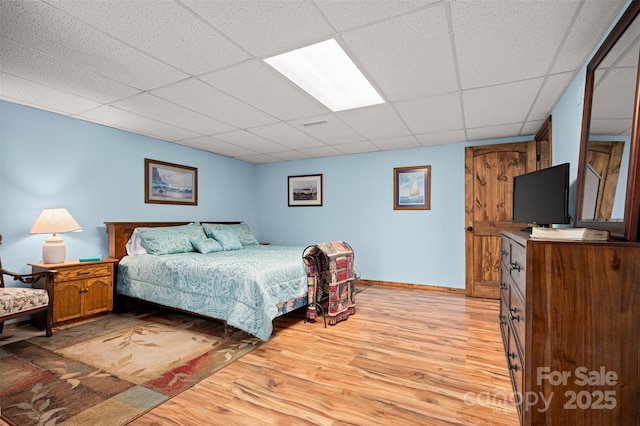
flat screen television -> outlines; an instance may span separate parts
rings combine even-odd
[[[512,221],[516,223],[531,224],[538,226],[548,227],[554,224],[568,224],[572,221],[569,212],[569,162],[559,165],[539,170],[514,177],[513,182],[513,202]]]

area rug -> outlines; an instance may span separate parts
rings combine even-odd
[[[262,341],[243,332],[230,328],[230,337],[224,339],[224,326],[221,322],[170,312],[151,311],[140,315],[127,314],[119,315],[112,314],[95,321],[54,331],[53,337],[36,337],[0,346],[0,401],[2,417],[19,426],[44,425],[89,425],[116,426],[125,424],[255,349]]]

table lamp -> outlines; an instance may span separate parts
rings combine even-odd
[[[45,208],[40,214],[30,231],[29,234],[53,234],[46,239],[42,247],[42,262],[47,264],[64,262],[66,255],[66,249],[63,239],[55,234],[67,232],[79,232],[83,230],[68,211],[66,208]]]

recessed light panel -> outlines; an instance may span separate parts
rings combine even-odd
[[[333,111],[339,111],[384,103],[382,98],[349,57],[334,39],[312,45],[265,59],[267,63]]]

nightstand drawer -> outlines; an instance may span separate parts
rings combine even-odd
[[[59,268],[55,281],[57,282],[66,281],[104,276],[109,276],[112,272],[112,264],[93,264],[84,266],[71,268]]]

